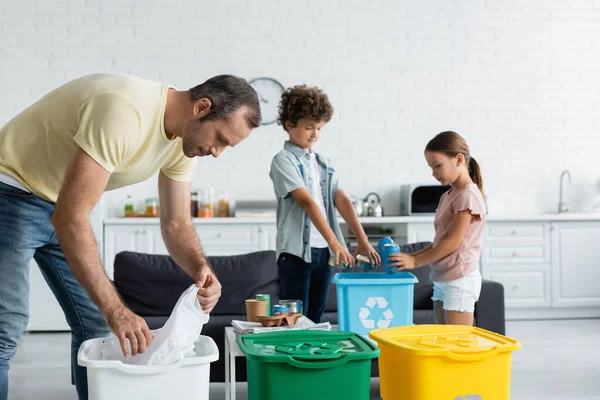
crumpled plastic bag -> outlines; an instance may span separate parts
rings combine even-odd
[[[141,365],[166,365],[174,363],[188,355],[194,355],[194,344],[201,332],[204,324],[208,322],[210,316],[204,313],[197,298],[198,287],[193,284],[181,295],[168,320],[162,328],[150,331],[154,338],[151,344],[144,353],[133,356],[124,357],[118,338],[112,335],[104,340],[102,351],[102,360],[117,360],[126,364]],[[130,355],[131,353],[129,341],[127,341]]]

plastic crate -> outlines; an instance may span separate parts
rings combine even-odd
[[[101,352],[104,338],[86,340],[81,346],[78,353],[78,364],[87,368],[88,390],[88,400],[137,400],[160,399],[184,399],[209,400],[209,386],[210,364],[219,358],[218,348],[213,340],[206,336],[200,336],[195,344],[195,356],[184,358],[173,364],[162,366],[130,365],[114,360],[102,360]]]
[[[379,355],[379,349],[370,340],[350,332],[328,331],[282,331],[278,332],[242,335],[237,339],[242,352],[247,358],[248,400],[293,400],[322,399],[333,400],[366,399],[370,398],[371,360]]]
[[[348,331],[366,335],[374,329],[409,325],[413,324],[414,285],[419,280],[412,274],[408,272],[387,273],[383,272],[365,273],[339,273],[334,276],[333,281],[336,285],[339,330]]]
[[[414,325],[394,328],[370,331],[369,337],[377,342],[381,351],[379,359],[380,385],[381,397],[386,400],[422,399],[477,400],[510,400],[510,382],[512,351],[519,349],[521,345],[518,341],[477,327],[450,325]]]

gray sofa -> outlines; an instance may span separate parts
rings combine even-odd
[[[258,293],[269,293],[274,305],[279,299],[278,271],[274,251],[261,251],[252,253],[233,256],[217,256],[208,258],[223,286],[221,299],[211,314],[209,323],[203,328],[203,334],[212,337],[218,345],[221,358],[211,366],[211,382],[224,382],[224,330],[235,319],[245,319],[245,299],[254,297]],[[169,256],[144,254],[131,252],[122,252],[116,256],[114,268],[114,283],[124,302],[136,313],[144,318],[152,330],[161,327],[167,319],[182,292],[194,281],[178,267]],[[495,282],[484,281],[480,299],[476,306],[475,315],[476,325],[501,334],[505,333],[503,285]],[[420,281],[415,285],[414,302],[414,324],[433,323],[432,285],[429,279],[429,267],[425,266],[412,271]],[[338,321],[335,285],[332,284],[324,319],[335,325]],[[428,245],[428,242],[400,246],[402,252],[412,253]],[[238,381],[244,381],[246,377],[245,362],[236,363]],[[379,376],[376,359],[372,369],[372,376]]]

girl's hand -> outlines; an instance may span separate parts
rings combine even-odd
[[[389,267],[397,266],[398,267],[392,271],[394,272],[413,269],[417,267],[415,257],[404,253],[397,254],[392,254],[388,257]]]
[[[340,265],[341,264],[349,266],[354,266],[354,258],[338,241],[331,249],[335,257],[336,265]]]
[[[366,256],[370,259],[372,265],[375,266],[379,265],[381,262],[381,258],[380,256],[368,241],[364,242],[359,242],[357,247],[354,253],[354,257],[360,254]]]

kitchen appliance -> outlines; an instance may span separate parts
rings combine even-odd
[[[364,210],[363,205],[363,201],[360,199],[358,199],[354,196],[352,196],[351,199],[352,203],[358,217],[359,215],[359,217],[363,216]]]
[[[400,211],[401,215],[434,215],[437,209],[441,196],[451,188],[451,186],[429,185],[407,184],[401,186],[400,203]]]
[[[388,224],[366,224],[363,228],[368,237],[370,243],[376,250],[378,245],[379,240],[385,237],[390,236],[393,238],[397,236],[395,231],[395,227]],[[351,229],[347,229],[347,232],[343,234],[346,239],[346,245],[352,254],[358,245],[358,241],[355,235]]]
[[[235,203],[234,216],[239,218],[244,217],[275,217],[277,204],[275,200],[237,200]]]
[[[363,215],[375,217],[383,217],[383,209],[381,203],[381,199],[379,195],[374,192],[370,192],[366,197],[364,201],[364,207],[367,206],[363,210]]]

